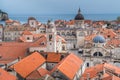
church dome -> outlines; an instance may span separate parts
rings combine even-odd
[[[79,7],[78,13],[75,17],[74,19],[77,20],[84,20],[84,16],[80,13],[80,9]]]
[[[96,35],[93,39],[93,42],[96,43],[105,43],[105,41],[106,41],[104,37],[100,35],[97,36]]]
[[[29,17],[28,20],[37,20],[33,17]]]

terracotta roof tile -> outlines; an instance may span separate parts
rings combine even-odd
[[[53,53],[49,53],[47,57],[47,62],[60,62],[61,54]]]
[[[3,63],[4,64],[14,60],[18,58],[19,57],[24,57],[27,55],[25,54],[28,49],[28,48],[30,45],[30,43],[24,43],[10,42],[3,42],[1,43],[0,44],[0,54],[1,58],[0,59],[0,63]]]
[[[112,80],[112,76],[108,75],[110,74],[105,73],[103,76],[102,80]]]
[[[30,31],[26,30],[22,32],[22,35],[32,35],[32,33]]]
[[[18,79],[14,76],[10,74],[4,70],[0,68],[0,80],[16,80]]]
[[[113,75],[112,80],[120,80],[120,78],[115,76],[114,76]]]
[[[92,41],[93,39],[96,35],[97,34],[92,34],[85,37],[86,42],[87,41]]]
[[[111,64],[107,64],[107,62],[104,66],[105,69],[109,69],[114,71],[115,73],[120,74],[120,68],[112,65]]]
[[[107,45],[111,45],[115,47],[116,47],[120,46],[120,40],[118,39],[112,39],[108,41],[107,44]]]
[[[7,23],[12,23],[14,21],[10,19],[5,21]]]
[[[26,40],[24,36],[21,36],[19,39],[19,41],[26,42]]]
[[[96,77],[98,72],[103,71],[104,64],[101,64],[94,66],[86,69],[83,75],[82,74],[82,78],[86,80],[88,75],[89,75],[90,79],[94,78],[95,77]]]
[[[71,54],[68,55],[64,60],[60,62],[60,65],[58,65],[57,69],[65,75],[71,80],[73,79],[76,73],[79,69],[83,62],[82,60],[75,55],[71,53]]]
[[[49,72],[49,71],[43,68],[40,68],[34,71],[28,76],[27,76],[26,80],[32,80],[30,79],[34,80],[38,79],[50,73]]]
[[[108,69],[110,72],[113,71],[113,73],[115,73],[120,74],[120,69],[117,67],[113,65],[106,63],[102,64],[99,64],[95,66],[87,68],[81,78],[82,79],[88,80],[87,79],[88,73],[91,80],[92,79],[96,77],[97,77],[99,72],[103,71],[106,73],[103,73],[102,80],[120,80],[120,78],[116,77],[118,76],[112,75],[114,76],[109,75],[108,71],[107,73]],[[110,73],[110,74],[111,74],[112,73]]]
[[[36,52],[33,53],[20,61],[18,63],[14,64],[14,70],[18,73],[24,78],[25,78],[32,72],[40,66],[45,62],[45,60],[43,56]]]
[[[49,71],[43,68],[41,68],[37,69],[37,70],[41,76],[43,76],[50,73],[49,72]]]
[[[109,38],[113,39],[114,38],[118,35],[111,29],[109,29],[101,28],[100,31],[102,35],[106,38],[108,38],[109,35]]]
[[[57,34],[56,39],[58,42],[60,38],[62,41],[62,43],[66,43],[66,40],[62,37],[58,35]]]

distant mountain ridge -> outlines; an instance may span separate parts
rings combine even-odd
[[[4,21],[9,19],[8,14],[7,13],[2,11],[1,9],[0,11],[0,21]]]

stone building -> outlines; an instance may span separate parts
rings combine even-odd
[[[3,27],[4,26],[0,25],[0,42],[4,41],[3,40]]]
[[[93,31],[91,27],[87,27],[84,22],[85,22],[84,17],[81,13],[80,8],[79,8],[78,12],[73,21],[72,19],[68,24],[69,24],[71,25],[67,25],[63,27],[58,27],[57,30],[57,34],[63,37],[64,37],[67,42],[67,49],[78,49],[83,46],[84,46],[84,40],[85,36],[86,36],[92,32]]]
[[[4,28],[4,32],[3,37],[4,37],[4,41],[14,41],[18,39],[21,35],[23,31],[27,30],[33,33],[37,32],[35,31],[37,30],[33,27],[27,26],[28,27],[21,25],[19,25],[15,26],[17,25],[13,25],[11,26],[7,26]]]

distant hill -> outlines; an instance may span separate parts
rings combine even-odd
[[[1,9],[0,11],[0,21],[4,21],[9,19],[8,14],[7,13],[2,11]]]

